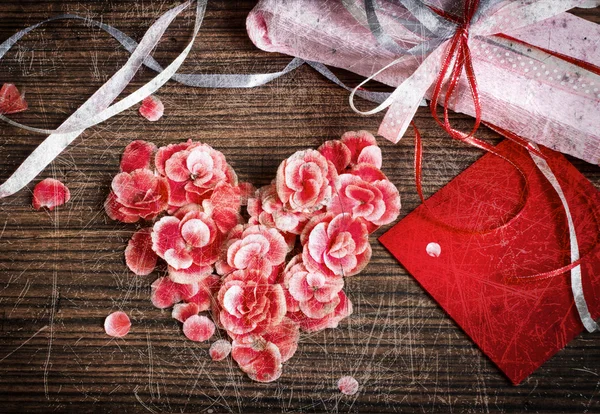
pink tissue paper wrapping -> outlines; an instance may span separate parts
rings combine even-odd
[[[540,50],[496,36],[471,36],[469,43],[482,104],[482,120],[550,148],[573,155],[594,164],[600,164],[600,76]],[[338,0],[261,0],[247,18],[247,27],[250,38],[260,48],[267,51],[279,52],[349,70],[368,77],[399,57],[379,44],[367,26],[359,22]],[[596,65],[600,64],[600,49],[596,39],[600,38],[600,26],[567,13],[561,14],[515,30],[507,30],[504,34],[524,42]],[[408,48],[422,41],[421,37],[403,26],[401,17],[408,12],[400,4],[382,1],[377,15],[382,27],[402,48]],[[390,86],[397,86],[412,74],[423,60],[423,56],[416,56],[381,73],[374,78]],[[449,104],[451,109],[474,116],[475,110],[464,73],[456,93]],[[447,7],[448,1],[438,0],[435,7]],[[425,97],[431,97],[432,86]]]

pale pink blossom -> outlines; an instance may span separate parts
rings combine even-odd
[[[37,211],[44,207],[51,211],[56,207],[64,204],[70,200],[70,191],[63,183],[58,180],[51,178],[46,178],[40,182],[34,187],[33,194],[33,206]]]
[[[256,335],[262,334],[272,326],[278,325],[282,320],[286,312],[286,306],[285,297],[281,285],[268,283],[257,271],[237,270],[225,278],[218,293],[217,299],[218,307],[216,314],[219,322],[230,335],[235,338],[251,334]]]
[[[335,166],[316,150],[306,150],[297,152],[281,163],[277,171],[276,184],[277,194],[287,210],[310,213],[318,210],[325,206],[331,198],[333,192],[337,186],[337,174]]]
[[[268,275],[272,272],[273,268],[283,263],[288,251],[288,246],[282,234],[276,229],[258,225],[252,225],[248,226],[238,225],[231,232],[227,242],[226,258],[218,263],[217,267],[217,271],[222,274],[226,274],[236,269],[260,269],[261,273]]]
[[[309,217],[307,213],[300,211],[293,211],[286,208],[277,193],[276,187],[273,182],[271,185],[265,186],[257,190],[255,196],[248,199],[248,212],[250,216],[249,224],[261,224],[270,227],[274,227],[283,232],[291,233],[296,235],[300,234]]]
[[[204,212],[191,210],[180,219],[174,216],[165,216],[154,225],[152,236],[152,247],[156,254],[168,263],[170,276],[174,281],[182,283],[192,283],[212,273],[213,265],[219,256],[222,240],[222,236],[212,218]]]
[[[157,171],[168,179],[171,192],[169,202],[170,206],[179,207],[189,203],[201,204],[203,200],[209,199],[216,186],[223,183],[227,183],[237,187],[237,177],[231,167],[227,164],[224,154],[205,144],[197,143],[190,141],[179,144],[174,144],[159,148],[155,160]]]
[[[364,180],[359,176],[351,174],[342,174],[339,176],[340,182],[340,186],[339,190],[333,198],[329,207],[328,211],[338,214],[347,213],[356,218],[360,217],[366,220],[371,225],[369,230],[373,231],[379,226],[391,223],[397,218],[400,210],[400,196],[396,187],[389,180],[378,180],[370,182]]]
[[[284,272],[284,285],[291,297],[299,304],[293,308],[298,309],[309,318],[320,319],[333,313],[340,300],[338,293],[342,290],[344,283],[342,276],[333,275],[327,276],[319,272],[311,272],[307,270],[302,260],[301,255],[297,255],[290,262]]]
[[[332,275],[349,276],[357,274],[366,266],[371,256],[371,247],[368,239],[369,233],[365,222],[360,218],[354,218],[349,214],[340,214],[326,213],[311,219],[305,228],[301,236],[301,242],[303,246],[303,261],[306,268],[312,272],[319,272],[325,275]]]
[[[307,316],[299,310],[294,312],[289,312],[287,315],[290,319],[298,323],[301,329],[307,332],[317,332],[329,328],[336,328],[340,321],[352,314],[353,308],[351,301],[348,299],[343,290],[338,292],[339,301],[333,312],[326,315],[322,318],[311,318]]]
[[[377,144],[375,137],[367,131],[351,131],[345,133],[340,140],[327,141],[318,148],[319,152],[336,167],[337,172],[340,174],[346,172],[360,164],[368,164],[380,170],[382,163],[382,156],[381,151]]]
[[[128,223],[133,223],[140,219],[149,220],[154,218],[167,208],[169,196],[169,187],[167,181],[163,177],[157,176],[151,171],[147,169],[137,169],[130,173],[124,172],[117,174],[114,178],[111,186],[112,190],[105,203],[105,209],[107,213],[112,219]]]

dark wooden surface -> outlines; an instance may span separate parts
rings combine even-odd
[[[0,203],[0,412],[63,412],[311,412],[315,411],[348,412],[600,412],[600,349],[597,335],[583,333],[517,388],[513,386],[375,239],[384,229],[373,235],[374,257],[364,273],[348,280],[346,288],[356,312],[336,329],[303,336],[297,353],[285,366],[281,379],[268,385],[249,381],[230,360],[217,364],[208,359],[208,343],[193,343],[184,339],[179,323],[149,303],[149,284],[158,274],[134,278],[123,263],[123,249],[136,226],[110,221],[101,208],[124,146],[133,139],[147,139],[159,145],[190,139],[202,140],[223,151],[242,179],[262,186],[271,180],[280,161],[298,149],[314,146],[356,128],[376,131],[382,116],[360,117],[347,106],[347,93],[306,66],[263,87],[247,90],[198,90],[170,82],[158,92],[166,107],[165,117],[157,123],[146,122],[133,108],[86,132],[39,177],[56,177],[71,187],[72,201],[52,213],[34,211],[30,204],[33,185]],[[117,70],[128,56],[110,36],[77,22],[55,22],[27,36],[0,63],[0,82],[15,82],[26,94],[31,110],[13,118],[40,127],[55,128]],[[203,29],[182,72],[254,73],[280,70],[290,57],[261,52],[253,46],[245,34],[245,18],[254,1],[210,1]],[[176,1],[80,1],[2,0],[0,4],[0,40],[49,16],[68,11],[108,22],[138,40],[156,17]],[[432,121],[424,108],[416,116],[425,140],[424,190],[430,195],[481,156],[480,152],[451,141]],[[384,170],[402,192],[402,217],[419,205],[413,183],[411,138],[394,145],[379,139],[384,155]],[[2,124],[0,128],[0,179],[4,180],[43,138]],[[189,37],[192,14],[176,21],[154,55],[166,64],[182,49]],[[112,340],[103,331],[104,316],[117,309],[126,310],[134,322],[126,339]],[[339,376],[353,374],[362,386],[354,397],[343,396],[335,388]],[[599,187],[599,167],[570,158],[580,171]],[[128,90],[138,87],[153,74],[143,69]],[[457,126],[466,130],[473,120],[461,115],[452,115]],[[577,14],[599,22],[599,11],[579,10]],[[337,70],[345,82],[355,86],[358,76]],[[482,127],[480,136],[498,143],[497,136]]]

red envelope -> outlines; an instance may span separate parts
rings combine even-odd
[[[530,281],[518,277],[533,275],[553,270],[570,263],[569,233],[565,213],[557,194],[524,149],[509,141],[504,141],[496,148],[523,170],[527,180],[507,161],[488,153],[378,239],[417,280],[424,288],[508,377],[516,386],[584,329],[577,312],[571,290],[569,272],[555,277]],[[593,319],[600,317],[600,251],[598,247],[600,215],[600,192],[561,155],[544,148],[549,164],[562,187],[570,208],[579,243],[584,293]]]

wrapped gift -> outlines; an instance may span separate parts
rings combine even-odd
[[[514,384],[518,384],[583,330],[573,294],[573,278],[566,272],[551,277],[544,274],[571,263],[571,245],[569,225],[563,205],[555,189],[538,168],[525,149],[511,142],[505,141],[497,147],[500,154],[512,160],[526,176],[527,180],[507,161],[490,153],[484,156],[401,221],[379,239],[456,322],[510,379]],[[600,251],[598,245],[600,230],[600,193],[561,155],[543,148],[543,152],[563,191],[564,197],[568,204],[581,255],[580,267],[582,287],[592,319],[600,317]]]
[[[474,72],[463,72],[447,105],[451,110],[478,116],[478,105],[473,100],[468,78],[476,78],[482,120],[519,136],[596,164],[600,161],[600,78],[597,66],[600,62],[600,51],[596,41],[600,36],[600,26],[563,12],[571,8],[598,5],[597,1],[517,1],[481,0],[478,4],[465,35]],[[398,88],[390,102],[377,110],[390,106],[379,133],[395,142],[402,136],[423,97],[431,98],[434,93],[434,85],[455,35],[465,27],[453,18],[461,14],[461,2],[442,0],[363,1],[341,0],[261,0],[249,16],[247,22],[248,33],[255,44],[264,50],[284,53],[350,70]]]

